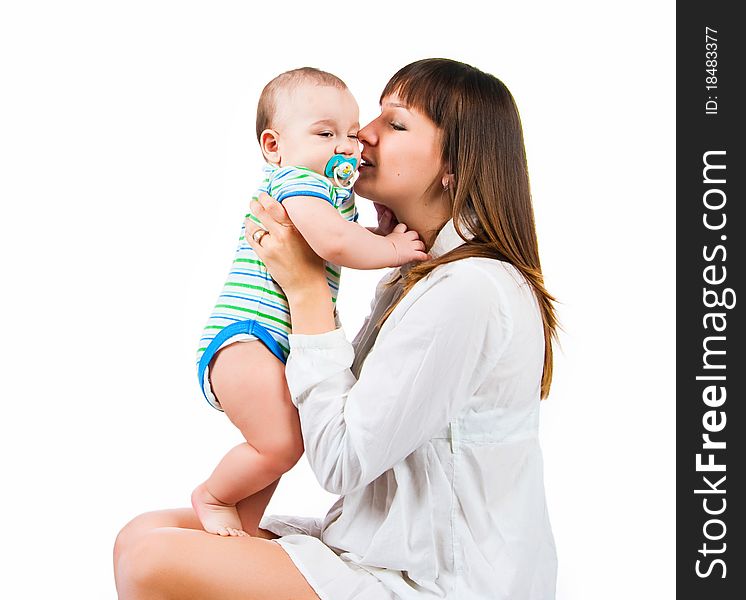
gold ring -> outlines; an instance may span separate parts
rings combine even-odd
[[[252,238],[257,244],[261,245],[261,241],[265,235],[269,234],[268,230],[262,229],[258,229],[253,233]]]

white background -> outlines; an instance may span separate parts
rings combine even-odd
[[[564,330],[551,398],[543,404],[541,431],[548,502],[559,555],[559,600],[674,598],[674,3],[632,1],[616,6],[595,2],[483,2],[271,3],[279,12],[241,2],[151,2],[7,2],[0,10],[0,168],[2,285],[2,408],[0,430],[3,481],[0,546],[0,597],[115,599],[110,555],[117,531],[131,518],[146,510],[189,505],[189,493],[240,438],[225,416],[209,408],[199,394],[194,367],[195,344],[228,270],[248,196],[255,187],[261,162],[253,131],[256,101],[263,84],[281,71],[303,65],[318,66],[342,77],[359,100],[363,124],[375,116],[380,89],[398,68],[416,59],[439,56],[462,60],[498,76],[511,88],[522,116],[546,286],[557,296]],[[323,515],[335,498],[319,488],[304,458],[283,480],[268,510],[275,513]],[[339,306],[350,339],[363,320],[379,273],[345,270]],[[362,199],[363,224],[373,224],[374,210]]]

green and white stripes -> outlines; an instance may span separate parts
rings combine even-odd
[[[197,364],[215,336],[227,326],[241,321],[252,320],[258,321],[269,333],[282,349],[286,359],[289,352],[288,335],[291,331],[290,314],[286,298],[281,289],[271,277],[265,266],[244,238],[245,229],[243,225],[231,269],[222,291],[204,329],[197,354]],[[315,198],[331,203],[347,221],[356,221],[358,217],[353,194],[348,190],[334,187],[328,179],[308,169],[296,167],[277,167],[273,165],[265,165],[264,178],[259,190],[268,193],[280,202],[289,197],[296,196],[309,197],[309,203]],[[339,266],[326,262],[327,281],[332,295],[332,300],[336,302],[340,280],[341,270]],[[259,220],[249,212],[246,217],[259,224]],[[220,346],[232,343],[230,338]],[[211,355],[218,350],[211,350]]]

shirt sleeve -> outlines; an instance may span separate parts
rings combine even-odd
[[[325,200],[333,206],[332,193],[333,189],[330,182],[312,171],[295,167],[283,167],[274,172],[268,185],[270,195],[278,201],[282,202],[289,197],[300,196],[316,197]]]
[[[496,286],[485,285],[483,272],[464,264],[432,280],[419,284],[427,287],[413,302],[403,302],[394,310],[403,312],[394,326],[384,334],[383,330],[364,363],[357,381],[350,370],[355,352],[341,329],[314,335],[290,334],[290,353],[286,367],[286,375],[293,403],[298,407],[307,458],[320,484],[329,492],[344,495],[368,484],[403,459],[445,427],[467,402],[496,363],[510,337],[510,320]]]
[[[337,209],[342,217],[349,221],[357,222],[359,217],[356,200],[354,192],[349,189],[334,187],[335,201],[337,205]]]

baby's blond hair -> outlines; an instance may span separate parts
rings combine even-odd
[[[313,83],[317,85],[333,87],[340,89],[347,89],[346,84],[339,78],[332,74],[313,67],[302,67],[282,73],[270,81],[263,89],[258,104],[256,118],[256,132],[258,141],[261,141],[261,132],[272,127],[276,115],[278,91],[291,91],[304,83]]]

